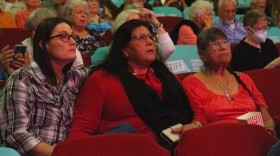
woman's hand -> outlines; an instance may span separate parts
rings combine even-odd
[[[186,131],[191,130],[189,129],[199,128],[199,126],[195,123],[191,123],[189,124],[183,125],[182,127],[174,129],[172,129],[172,132],[177,133],[181,133],[181,135]]]
[[[143,8],[140,10],[140,14],[141,18],[150,23],[153,25],[155,25],[159,23],[158,18],[157,20],[156,16],[153,11],[150,10],[145,8]]]
[[[24,56],[20,53],[16,54],[14,57],[13,61],[11,62],[11,66],[15,68],[16,69],[29,65],[30,62],[29,57],[29,52],[26,51],[24,55]]]

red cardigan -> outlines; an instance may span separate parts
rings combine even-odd
[[[146,134],[156,138],[155,134],[151,130],[136,113],[131,103],[128,98],[122,85],[118,77],[116,76],[106,74],[103,70],[100,70],[95,72],[88,78],[78,96],[71,128],[67,139],[71,139],[106,133],[111,128],[123,122],[129,123],[135,128],[138,133]],[[152,71],[148,71],[146,83],[156,90],[161,97],[162,87],[160,81],[156,78]],[[143,80],[143,76],[138,76]]]

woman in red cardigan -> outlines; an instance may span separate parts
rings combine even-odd
[[[149,23],[139,20],[130,20],[121,26],[115,33],[112,45],[110,49],[108,57],[103,64],[95,68],[93,72],[82,89],[77,100],[76,108],[74,113],[74,117],[68,137],[68,139],[73,139],[106,133],[115,127],[123,123],[127,123],[135,128],[136,132],[149,135],[164,144],[163,140],[160,136],[162,130],[179,123],[184,124],[184,129],[189,129],[198,127],[197,123],[192,123],[193,117],[193,113],[183,87],[179,81],[168,69],[161,61],[156,59],[157,52],[155,45],[157,34],[152,33],[152,28]]]

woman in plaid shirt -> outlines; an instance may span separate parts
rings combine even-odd
[[[0,105],[3,105],[3,109],[0,112],[0,125],[2,144],[13,148],[23,155],[27,155],[31,154],[38,155],[51,155],[55,144],[65,139],[72,119],[72,114],[76,95],[88,74],[88,70],[81,66],[72,66],[73,62],[76,58],[76,45],[73,36],[73,32],[69,22],[60,17],[55,17],[44,20],[38,27],[33,38],[34,61],[28,66],[14,72],[7,81],[6,85],[3,91],[3,95],[0,100]]]

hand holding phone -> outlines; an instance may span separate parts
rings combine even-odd
[[[16,44],[18,45],[15,45],[14,49],[15,57],[14,55],[15,58],[20,57],[24,57],[25,51],[26,53],[27,46],[20,44]]]

